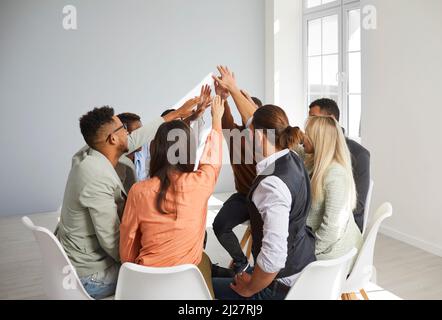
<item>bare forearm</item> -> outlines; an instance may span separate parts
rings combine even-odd
[[[231,95],[237,107],[242,119],[243,123],[247,123],[248,120],[252,117],[256,110],[256,106],[251,104],[248,100],[241,92],[239,88],[233,88],[230,92]]]
[[[275,278],[277,274],[278,273],[267,273],[262,270],[259,266],[258,264],[257,264],[252,275],[252,278],[249,284],[249,288],[248,288],[251,293],[255,294],[261,291],[266,288],[272,283]]]

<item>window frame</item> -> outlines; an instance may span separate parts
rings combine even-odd
[[[308,108],[309,95],[308,72],[308,23],[309,21],[337,14],[338,16],[338,54],[339,58],[337,79],[338,77],[338,100],[337,102],[340,107],[341,115],[340,123],[348,132],[349,126],[349,106],[348,102],[349,92],[349,77],[348,40],[348,29],[349,25],[348,12],[358,8],[362,9],[360,0],[340,0],[311,8],[307,8],[307,0],[303,0],[303,25],[302,29],[303,35],[303,67],[304,101]],[[349,137],[358,141],[361,141],[361,137]],[[363,91],[361,87],[361,98]],[[361,54],[362,56],[362,47]]]

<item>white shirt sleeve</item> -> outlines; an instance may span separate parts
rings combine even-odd
[[[263,222],[263,237],[261,250],[257,258],[257,263],[264,272],[271,273],[276,273],[285,267],[287,256],[287,250],[288,244],[287,240],[289,235],[289,218],[292,199],[291,194],[286,184],[279,178],[275,176],[270,176],[261,181],[259,185],[256,189],[253,195],[252,200],[261,215]]]

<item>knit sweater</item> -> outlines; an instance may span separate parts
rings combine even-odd
[[[323,183],[323,199],[319,200],[313,201],[308,215],[307,225],[311,227],[316,236],[315,253],[319,260],[336,259],[346,254],[354,248],[360,250],[363,243],[363,239],[361,233],[356,224],[354,218],[349,202],[350,191],[348,186],[346,173],[344,167],[337,163],[332,163],[327,170]]]

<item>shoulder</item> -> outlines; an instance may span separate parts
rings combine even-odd
[[[362,156],[366,157],[370,157],[370,153],[367,149],[357,142],[351,139],[347,138],[346,139],[347,145],[350,151],[350,152],[354,158],[358,158]]]
[[[342,179],[342,178],[346,177],[346,171],[344,167],[340,164],[336,162],[333,162],[327,169],[324,180],[326,184],[327,183]]]
[[[129,193],[133,196],[147,196],[153,193],[157,193],[159,190],[160,185],[160,181],[157,177],[153,177],[143,181],[135,183],[131,188]]]

